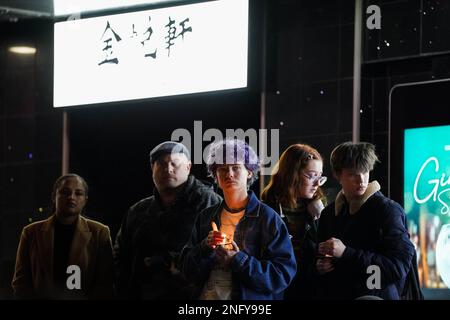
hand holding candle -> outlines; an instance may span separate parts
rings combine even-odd
[[[216,223],[213,221],[211,224],[212,230],[208,233],[206,244],[207,242],[208,247],[214,249],[218,246],[222,245],[226,243],[226,235],[218,230]]]

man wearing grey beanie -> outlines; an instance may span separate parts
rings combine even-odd
[[[181,251],[189,237],[198,213],[207,207],[217,204],[222,200],[214,191],[212,185],[201,181],[190,175],[191,164],[189,151],[182,143],[167,141],[155,146],[150,153],[150,162],[153,180],[155,187],[153,195],[138,202],[131,207],[125,215],[115,242],[114,253],[118,297],[131,299],[174,300],[191,299],[193,287],[179,271],[178,258]]]

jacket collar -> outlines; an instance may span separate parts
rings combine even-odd
[[[250,190],[248,193],[249,199],[245,213],[245,216],[250,217],[258,217],[260,213],[260,202],[256,196],[253,191]]]
[[[355,214],[368,199],[375,193],[380,190],[380,184],[376,181],[372,181],[368,186],[365,192],[362,196],[355,200],[350,201],[349,206],[349,211],[351,215]],[[338,194],[336,198],[335,205],[335,215],[337,216],[341,212],[342,208],[347,201],[344,195],[342,189]]]
[[[91,239],[92,235],[87,222],[85,218],[81,216],[79,216],[73,238],[69,255],[69,264],[75,264],[79,263],[80,259],[80,255],[81,255],[84,249],[88,244]]]
[[[253,191],[249,190],[248,193],[249,200],[246,207],[244,215],[244,217],[257,217],[260,215],[260,211],[261,203],[256,196]],[[213,215],[213,219],[219,216],[220,212],[222,211],[223,207],[224,200],[222,200],[222,202],[217,207]]]

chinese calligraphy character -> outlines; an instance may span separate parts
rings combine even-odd
[[[136,25],[132,24],[132,34],[130,38],[135,38],[137,36],[137,32],[135,30],[135,26]]]
[[[118,58],[113,55],[112,44],[113,38],[114,36],[115,42],[118,42],[122,40],[120,36],[111,28],[109,21],[107,21],[107,25],[102,35],[101,39],[103,39],[108,30],[112,33],[112,36],[110,36],[104,40],[105,46],[102,50],[105,54],[105,59],[101,62],[97,64],[100,65],[107,63],[111,63],[118,64],[119,62]]]
[[[142,47],[143,45],[145,49],[145,42],[150,41],[150,39],[153,33],[153,30],[150,24],[151,18],[150,16],[149,19],[149,26],[144,34],[144,35],[148,33],[148,37],[141,41]],[[156,57],[157,49],[156,49],[152,52],[147,53],[146,52],[145,57],[152,57],[154,60]]]
[[[187,32],[192,32],[192,27],[187,27],[187,29],[185,25],[188,21],[189,23],[189,18],[187,18],[178,24],[181,26],[182,30],[177,34],[176,33],[177,29],[174,25],[176,20],[172,20],[170,16],[169,15],[169,20],[168,25],[164,26],[168,28],[168,36],[164,37],[167,39],[167,45],[166,49],[168,50],[168,56],[170,56],[170,48],[175,44],[174,40],[180,36],[181,36],[184,41],[184,34]]]
[[[186,21],[187,22],[189,22],[189,18],[187,18],[180,23],[178,24],[182,27],[182,31],[177,35],[177,37],[181,35],[183,40],[184,40],[184,34],[187,32],[192,32],[192,27],[185,28]]]

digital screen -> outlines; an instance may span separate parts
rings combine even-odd
[[[242,88],[247,87],[248,33],[248,0],[221,0],[187,5],[68,21],[55,23],[54,30],[54,107],[63,107],[158,97]]]
[[[417,251],[419,275],[422,287],[433,289],[450,289],[450,125],[440,126],[409,129],[404,130],[404,205],[407,216],[409,233]]]

